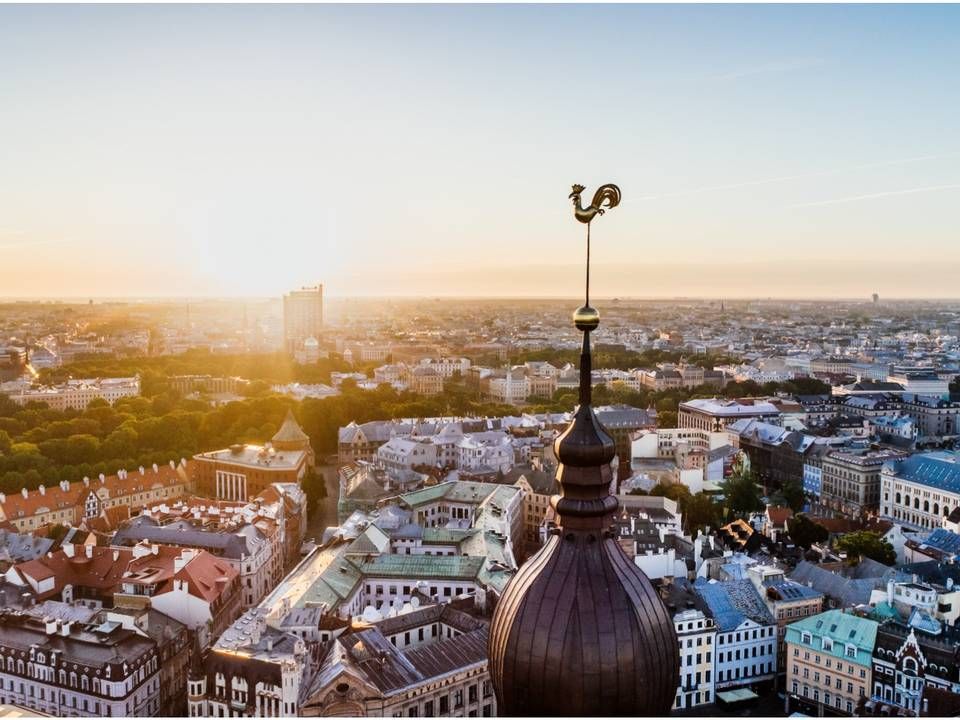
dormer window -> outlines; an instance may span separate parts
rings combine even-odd
[[[857,650],[856,646],[848,644],[845,648],[845,653],[846,657],[855,659],[857,656]]]
[[[801,637],[801,641],[806,644],[812,644],[812,635],[808,632],[802,632]]]

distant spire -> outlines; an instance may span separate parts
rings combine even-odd
[[[284,421],[276,434],[272,437],[271,442],[274,448],[280,450],[288,449],[292,450],[305,449],[309,444],[310,438],[301,428],[292,412],[292,409],[288,408]]]

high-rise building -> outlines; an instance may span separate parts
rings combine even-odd
[[[307,287],[293,291],[283,297],[284,319],[284,347],[289,352],[293,352],[301,348],[304,342],[310,338],[319,339],[323,326],[323,287],[321,283],[314,287]]]

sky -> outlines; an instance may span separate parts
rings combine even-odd
[[[609,297],[935,297],[960,297],[960,93],[956,92],[960,6],[831,5],[199,6],[6,6],[0,6],[0,297],[271,296],[321,281],[330,295],[576,296],[581,293],[585,227],[573,220],[570,185],[619,184],[624,202],[592,224],[593,295]]]

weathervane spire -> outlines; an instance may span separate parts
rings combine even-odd
[[[551,498],[555,522],[542,549],[519,568],[497,601],[489,632],[489,669],[501,714],[515,716],[613,716],[668,715],[679,684],[679,648],[672,618],[644,572],[621,549],[613,523],[619,502],[611,492],[617,485],[612,463],[617,453],[616,443],[591,407],[591,365],[589,335],[599,324],[599,313],[589,305],[589,229],[592,218],[620,202],[620,191],[613,185],[601,186],[588,209],[579,206],[580,185],[573,188],[575,218],[587,225],[587,264],[585,304],[574,312],[575,326],[584,333],[580,372],[580,403],[569,426],[554,442],[559,493]]]
[[[590,305],[590,226],[594,218],[619,205],[621,198],[621,191],[616,184],[606,184],[599,187],[593,197],[591,204],[585,208],[581,205],[581,195],[585,189],[584,185],[574,184],[568,198],[572,200],[574,208],[574,216],[578,221],[587,225],[586,236],[585,304],[574,311],[573,318],[575,326],[584,333],[581,357],[580,374],[580,404],[590,405],[592,394],[591,390],[592,362],[590,350],[589,333],[599,326],[599,312]]]

